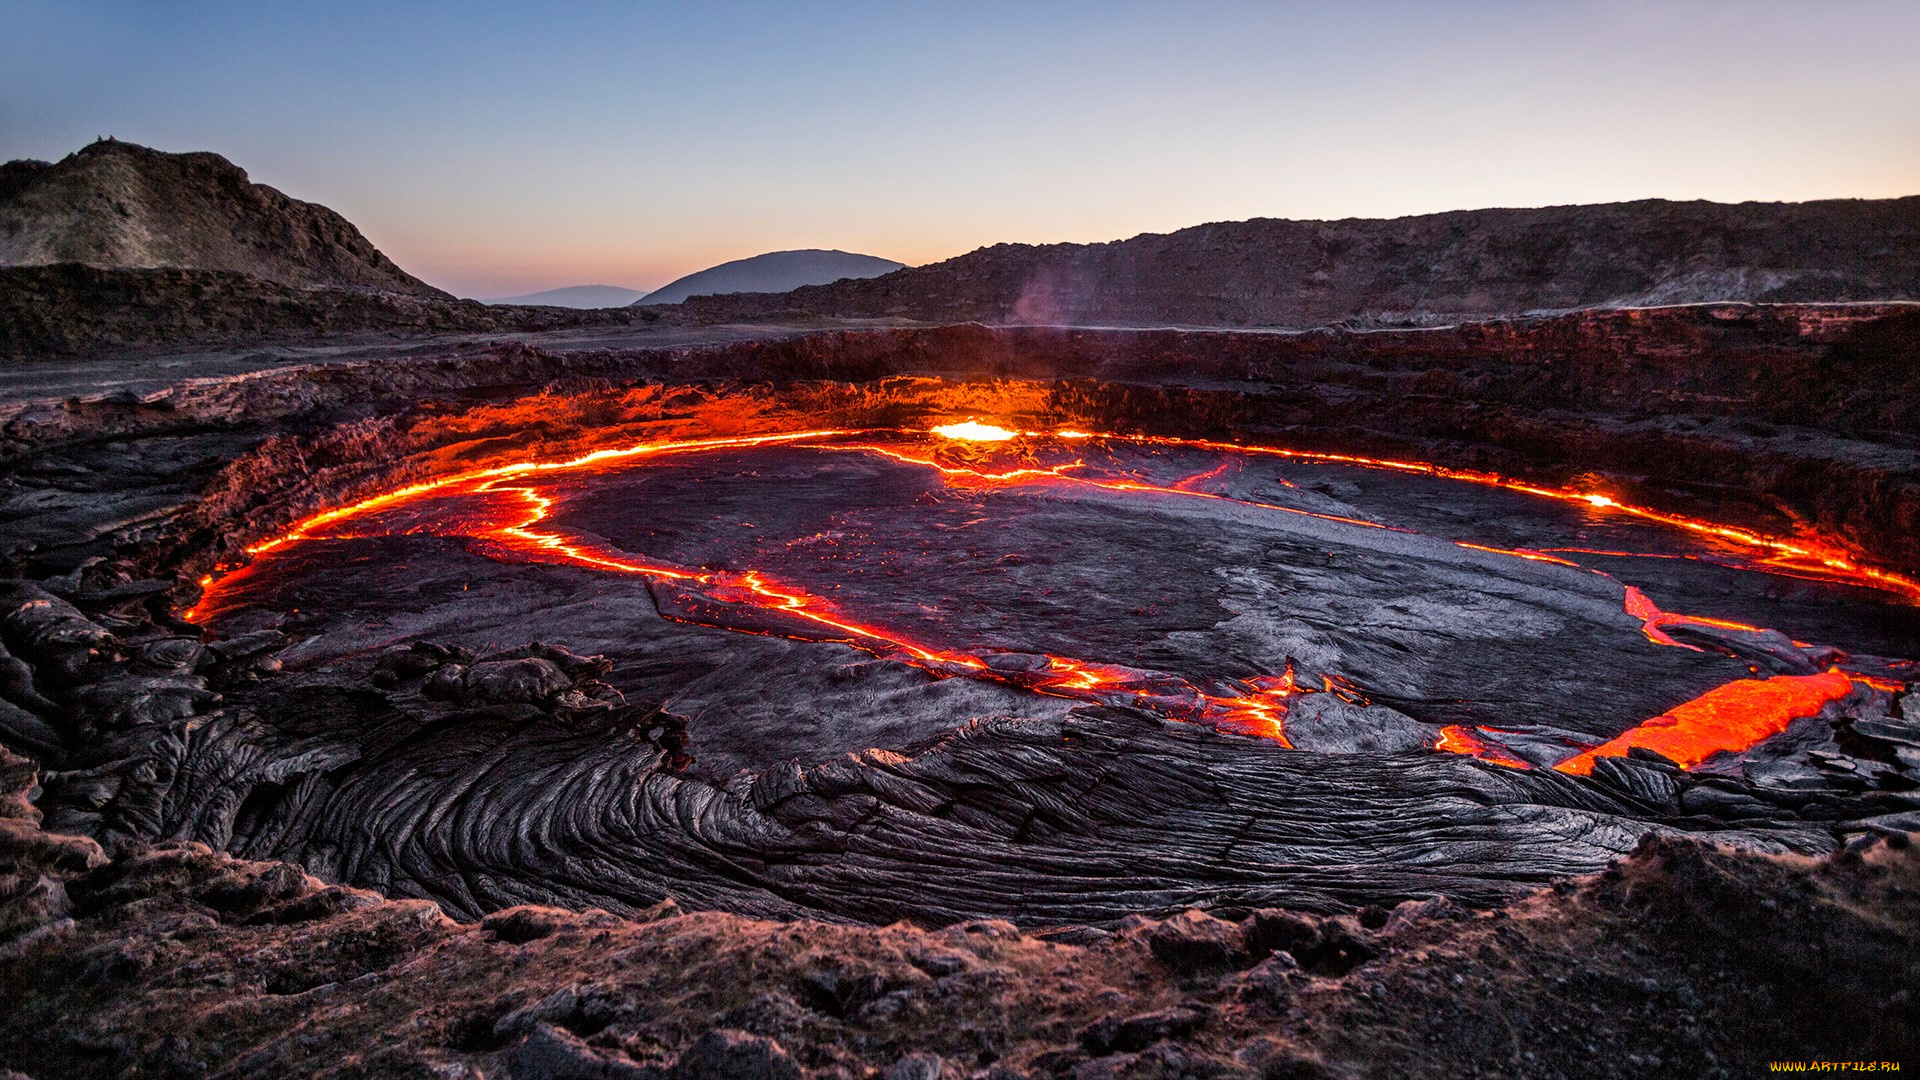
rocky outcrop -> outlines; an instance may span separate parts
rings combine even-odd
[[[180,269],[232,272],[292,287],[349,288],[446,301],[451,296],[407,274],[370,243],[349,221],[326,207],[293,199],[270,187],[250,182],[245,171],[213,153],[172,154],[109,139],[96,142],[55,163],[9,162],[0,176],[0,266],[37,266],[72,262],[102,269]]]
[[[1386,220],[1295,221],[1266,219],[1211,224],[1102,244],[996,245],[945,261],[863,281],[846,281],[774,295],[696,298],[681,306],[696,317],[715,319],[797,312],[837,316],[902,316],[939,322],[969,320],[1000,324],[1233,326],[1426,325],[1453,319],[1602,306],[1645,306],[1728,301],[1782,302],[1920,299],[1920,195],[1903,199],[1724,204],[1654,200],[1604,205],[1466,211]]]

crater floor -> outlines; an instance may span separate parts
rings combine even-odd
[[[1446,728],[1499,747],[1514,765],[1553,766],[1730,683],[1839,670],[1889,683],[1920,650],[1920,619],[1900,590],[1695,523],[1654,521],[1620,506],[1400,468],[1180,440],[1003,433],[988,425],[948,432],[870,431],[660,444],[588,461],[496,470],[334,512],[265,544],[252,565],[213,584],[195,615],[232,634],[272,626],[299,640],[281,659],[299,667],[354,666],[383,648],[425,638],[487,654],[533,638],[611,659],[605,683],[685,718],[693,767],[715,779],[793,759],[809,765],[864,748],[906,750],[978,716],[1060,717],[1081,703],[1120,705],[1313,751],[1415,752],[1442,744]]]

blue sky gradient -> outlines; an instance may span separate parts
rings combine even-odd
[[[463,295],[494,296],[587,282],[646,288],[723,260],[789,247],[836,247],[922,264],[998,241],[1097,241],[1245,217],[1331,218],[1654,197],[1781,200],[1920,194],[1920,4],[1910,0],[1528,3],[982,3],[660,4],[0,2],[0,158],[57,158],[104,134],[169,150],[216,150],[288,194],[334,206],[408,270]]]

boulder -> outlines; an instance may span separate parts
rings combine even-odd
[[[1244,959],[1246,955],[1240,927],[1195,909],[1188,909],[1162,923],[1148,934],[1148,945],[1155,957],[1175,971],[1187,973],[1232,967]]]

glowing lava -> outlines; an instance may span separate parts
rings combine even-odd
[[[1854,682],[1836,671],[1817,675],[1779,676],[1762,680],[1739,680],[1722,686],[1639,725],[1617,737],[1554,766],[1559,771],[1580,775],[1590,774],[1598,757],[1625,756],[1633,748],[1650,749],[1689,769],[1722,752],[1740,752],[1786,730],[1793,720],[1818,713],[1827,703],[1850,694]]]
[[[1016,437],[1017,432],[997,426],[985,424],[970,419],[963,422],[933,427],[931,431],[935,434],[948,439],[983,442],[997,442],[1010,440]]]
[[[749,608],[774,617],[776,630],[749,630],[809,640],[838,641],[945,676],[990,679],[1053,696],[1147,708],[1163,716],[1284,743],[1288,699],[1307,692],[1359,693],[1337,675],[1324,674],[1325,692],[1297,688],[1292,672],[1206,687],[1177,675],[1066,657],[944,647],[863,622],[800,586],[774,580],[758,569],[732,572],[675,566],[622,552],[546,527],[556,501],[539,486],[543,476],[631,458],[781,444],[827,451],[867,454],[935,471],[945,486],[969,489],[1047,485],[1170,498],[1215,500],[1375,529],[1391,528],[1380,523],[1241,499],[1199,489],[1226,472],[1232,460],[1168,485],[1132,476],[1091,476],[1084,460],[1038,462],[1029,454],[1010,464],[980,460],[988,452],[905,441],[898,431],[815,430],[769,435],[642,443],[555,461],[517,462],[408,485],[311,516],[247,550],[261,557],[295,542],[344,536],[337,526],[432,496],[482,497],[481,519],[460,522],[460,534],[485,540],[527,559],[636,575],[680,589],[688,601],[674,618],[728,628],[727,608]],[[1079,431],[1023,432],[972,419],[931,428],[931,435],[958,443],[1001,444],[1020,437],[1170,447],[1400,471],[1499,487],[1644,519],[1756,550],[1761,566],[1876,587],[1920,599],[1920,582],[1860,565],[1816,541],[1791,541],[1630,505],[1598,493],[1543,488],[1498,476],[1409,462],[1165,437],[1106,435]],[[1588,774],[1595,759],[1645,747],[1690,767],[1721,751],[1746,749],[1852,690],[1853,680],[1838,673],[1731,682],[1555,766],[1562,771]],[[1759,633],[1760,627],[1661,612],[1640,590],[1627,586],[1624,605],[1652,641],[1691,649],[1662,628],[1695,625]],[[1493,730],[1454,726],[1442,729],[1435,748],[1521,769],[1529,765],[1498,745]],[[1461,548],[1570,567],[1580,565],[1542,551],[1505,549],[1458,541]],[[189,619],[219,609],[215,598],[226,579],[202,580],[206,590]]]
[[[1529,763],[1514,756],[1507,750],[1483,737],[1482,729],[1458,725],[1450,725],[1441,729],[1437,743],[1433,748],[1437,751],[1472,756],[1491,763],[1515,768],[1528,769],[1532,767]]]

